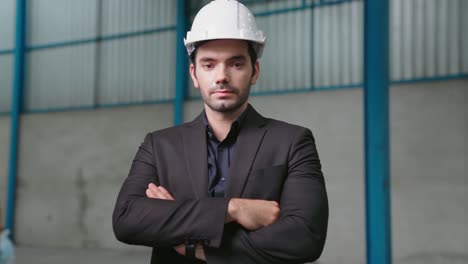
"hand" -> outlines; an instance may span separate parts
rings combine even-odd
[[[148,185],[148,189],[146,190],[146,194],[148,198],[158,199],[167,200],[175,200],[173,197],[164,187],[160,186],[156,186],[155,184],[151,183]]]
[[[151,183],[150,183],[146,191],[146,194],[148,198],[167,200],[175,200],[174,198],[164,187],[160,186],[156,186],[155,184]],[[206,258],[203,247],[201,244],[197,244],[196,247],[195,252],[195,256],[196,258],[201,260],[206,261]],[[185,256],[185,244],[181,244],[174,247],[174,250],[180,254],[181,255]]]
[[[195,257],[200,260],[205,261],[206,261],[206,258],[204,250],[202,245],[201,244],[197,244],[195,250]],[[181,244],[179,245],[174,247],[174,250],[179,254],[185,256],[185,244]]]
[[[230,200],[228,207],[228,213],[226,218],[226,222],[236,221],[238,223],[248,230],[256,230],[263,227],[270,225],[277,221],[280,215],[280,211],[279,204],[275,201],[244,199],[234,198]]]

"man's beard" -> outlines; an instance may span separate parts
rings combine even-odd
[[[218,112],[227,113],[234,112],[243,106],[244,104],[247,100],[249,96],[250,92],[250,84],[247,88],[244,94],[239,93],[241,92],[237,88],[227,85],[221,85],[223,86],[218,86],[210,88],[209,93],[210,94],[215,91],[220,89],[229,90],[231,91],[238,96],[236,101],[232,102],[233,103],[227,102],[223,102],[217,103],[217,104],[209,100],[210,98],[202,93],[202,97],[205,104],[211,109]]]

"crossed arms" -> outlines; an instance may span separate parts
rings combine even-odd
[[[180,254],[184,254],[183,242],[188,237],[198,237],[210,242],[198,246],[196,252],[197,258],[215,263],[237,262],[248,263],[298,263],[315,260],[320,256],[325,241],[328,216],[328,205],[325,187],[313,137],[309,130],[304,129],[297,133],[289,154],[288,167],[288,175],[284,183],[279,203],[273,201],[232,198],[220,198],[180,199],[174,199],[173,195],[155,180],[157,173],[153,156],[153,142],[151,134],[146,137],[135,158],[129,176],[126,180],[119,195],[113,217],[114,231],[119,240],[126,243],[168,248],[172,247]]]
[[[258,200],[234,198],[229,200],[228,208],[225,220],[225,223],[236,222],[248,230],[252,231],[269,225],[275,222],[279,217],[280,211],[279,204],[275,201]],[[175,199],[163,186],[157,186],[150,182],[146,191],[147,198],[167,200],[175,201]],[[205,254],[202,243],[198,243],[196,247],[196,258],[205,261],[207,260]],[[185,255],[185,245],[181,244],[174,247],[177,252],[182,255]]]

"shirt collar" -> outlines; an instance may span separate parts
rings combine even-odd
[[[246,116],[249,111],[251,106],[249,104],[242,114],[232,123],[231,128],[226,139],[231,138],[236,138],[242,126],[245,122]],[[206,128],[207,134],[209,138],[213,138],[214,136],[213,131],[208,121],[205,110],[203,110],[202,119],[202,121]]]

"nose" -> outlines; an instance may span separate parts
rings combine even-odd
[[[229,83],[229,78],[227,70],[227,67],[223,65],[220,65],[218,68],[217,74],[216,77],[216,84],[225,84]]]

